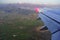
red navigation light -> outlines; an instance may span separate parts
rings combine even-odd
[[[38,13],[39,12],[39,8],[35,8],[36,13]]]

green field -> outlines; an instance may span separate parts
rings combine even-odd
[[[34,17],[34,13],[32,17],[31,15],[29,16],[30,15],[27,16],[19,14],[13,14],[15,13],[11,14],[8,14],[0,13],[0,15],[4,15],[2,16],[0,16],[1,17],[0,22],[0,40],[34,40],[32,39],[33,35],[34,33],[35,35],[34,31],[36,27],[44,25],[43,24],[41,20],[36,20],[35,15]]]

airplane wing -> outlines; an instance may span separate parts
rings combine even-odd
[[[56,8],[55,10],[51,9],[49,11],[49,8],[44,8],[38,13],[38,17],[41,18],[41,19],[47,27],[50,32],[52,33],[59,29],[60,29],[60,13],[56,12]],[[59,10],[59,9],[58,8],[58,10]]]

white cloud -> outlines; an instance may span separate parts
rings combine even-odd
[[[58,4],[59,3],[60,5],[60,0],[0,0],[0,3],[19,3],[17,2],[24,3],[29,3],[40,4],[49,4],[47,3],[51,4],[49,3],[54,4]]]

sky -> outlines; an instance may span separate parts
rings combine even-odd
[[[3,3],[27,3],[38,4],[60,4],[60,0],[0,0],[0,4]]]

